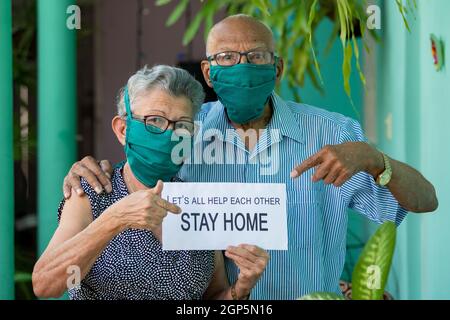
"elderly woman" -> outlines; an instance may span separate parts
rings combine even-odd
[[[163,251],[161,244],[161,224],[168,211],[175,214],[180,212],[180,208],[160,198],[164,182],[175,176],[181,164],[171,158],[171,152],[176,142],[173,136],[192,137],[194,133],[193,116],[203,101],[204,95],[201,85],[184,70],[167,66],[157,66],[151,69],[144,68],[130,78],[126,87],[120,92],[118,102],[118,115],[112,121],[112,128],[118,140],[124,147],[127,161],[117,166],[112,173],[112,193],[98,193],[83,179],[82,185],[85,196],[73,197],[61,203],[58,212],[59,225],[47,248],[33,268],[33,288],[37,297],[59,297],[69,288],[70,299],[237,299],[247,297],[263,271],[268,261],[268,254],[258,247],[247,245],[229,248],[224,254],[234,261],[241,271],[238,282],[230,286],[226,278],[222,252],[208,251]]]

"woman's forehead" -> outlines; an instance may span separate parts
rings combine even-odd
[[[160,113],[168,115],[171,114],[178,115],[182,114],[183,115],[191,116],[192,112],[192,108],[190,100],[184,96],[175,96],[162,89],[153,89],[143,93],[136,97],[133,102],[134,106],[133,111],[135,113],[141,113],[148,114],[152,112]]]

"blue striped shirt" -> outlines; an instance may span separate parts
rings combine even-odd
[[[335,145],[350,141],[367,141],[358,122],[342,115],[307,105],[284,101],[278,95],[272,94],[273,116],[253,150],[249,152],[227,119],[223,105],[219,102],[205,103],[198,115],[198,120],[201,124],[200,131],[194,144],[194,151],[189,164],[184,164],[179,174],[183,181],[196,182],[285,183],[287,192],[288,251],[268,251],[271,258],[264,273],[252,291],[252,299],[294,299],[309,293],[319,291],[340,292],[339,280],[343,270],[346,251],[346,239],[348,218],[347,209],[351,208],[379,223],[389,220],[399,225],[407,213],[399,204],[387,188],[378,186],[371,175],[364,172],[356,174],[340,188],[320,182],[314,183],[310,180],[314,169],[309,170],[296,179],[290,179],[290,172],[297,165],[327,145]],[[231,284],[237,280],[238,268],[226,258],[226,271]]]

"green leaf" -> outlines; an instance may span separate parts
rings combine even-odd
[[[351,63],[353,51],[352,53],[352,47],[350,43],[347,43],[347,44],[344,51],[343,68],[342,66],[343,71],[344,85],[344,89],[348,97],[351,98],[351,91],[350,82],[351,68],[352,70]]]
[[[323,86],[323,82],[319,82],[317,78],[311,65],[308,65],[306,71],[310,78],[313,85],[319,92],[323,97],[325,93]]]
[[[309,294],[302,297],[297,300],[345,300],[344,297],[335,293],[325,292],[317,292],[315,293]]]
[[[341,1],[337,1],[338,14],[340,23],[340,30],[341,28],[340,37],[343,48],[345,48],[346,44],[347,34],[348,27],[347,29],[347,16],[345,8]]]
[[[328,54],[333,46],[336,38],[339,33],[340,25],[339,21],[335,21],[334,24],[333,30],[331,32],[329,37],[327,41],[327,44],[325,49],[325,53]]]
[[[270,16],[269,8],[270,6],[270,1],[266,0],[253,0],[255,7],[259,9],[264,15],[269,16]]]
[[[155,4],[157,6],[162,6],[166,5],[172,1],[170,0],[157,0]]]
[[[409,32],[411,32],[408,21],[407,22],[406,13],[406,9],[404,5],[403,4],[402,0],[396,0],[397,5],[400,12],[402,16],[405,26]]]
[[[205,17],[204,34],[204,40],[206,43],[209,32],[212,28],[214,23],[214,14],[213,12],[209,14]]]
[[[172,12],[169,17],[166,23],[166,26],[171,26],[177,22],[183,13],[186,9],[187,5],[189,4],[189,0],[181,0],[179,3]]]
[[[316,12],[316,8],[318,1],[319,0],[314,0],[314,1],[311,6],[309,12],[309,16],[307,25],[308,27],[308,31],[311,39],[312,29],[312,25],[314,21]]]
[[[16,272],[14,276],[14,281],[18,283],[23,282],[30,282],[32,279],[32,275],[30,273],[20,272]]]
[[[356,40],[354,35],[352,35],[352,40],[355,56],[357,70],[361,81],[364,87],[366,86],[366,80],[361,68],[360,63],[360,58],[358,44]]]
[[[289,4],[281,6],[276,11],[271,13],[271,20],[273,24],[277,24],[280,22],[284,23],[287,21],[292,10],[297,9],[297,7],[295,3],[289,3]],[[297,21],[297,18],[295,22],[294,20],[294,26]]]
[[[309,41],[310,45],[316,72],[317,72],[321,85],[323,85],[323,80],[318,62],[315,52],[312,40],[312,25],[314,21],[316,9],[316,6],[318,2],[318,0],[314,0],[314,1],[310,8],[309,15],[308,23]]]
[[[212,28],[214,23],[214,17],[215,13],[222,9],[225,4],[226,6],[227,2],[228,1],[219,1],[221,2],[213,1],[208,1],[202,8],[200,12],[203,12],[203,16],[205,21],[204,26],[204,40],[206,43],[209,32]]]
[[[200,11],[201,12],[198,12],[194,19],[190,24],[187,29],[183,37],[183,45],[187,45],[188,44],[192,41],[196,34],[204,17],[204,12]]]
[[[352,299],[357,300],[381,300],[383,297],[384,289],[387,281],[395,247],[396,233],[396,225],[392,222],[386,222],[380,226],[373,236],[369,240],[365,246],[355,267],[352,278]]]

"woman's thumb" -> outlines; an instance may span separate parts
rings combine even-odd
[[[158,181],[155,187],[152,189],[150,190],[156,195],[161,196],[161,195],[163,188],[163,184],[162,180],[158,180]]]

